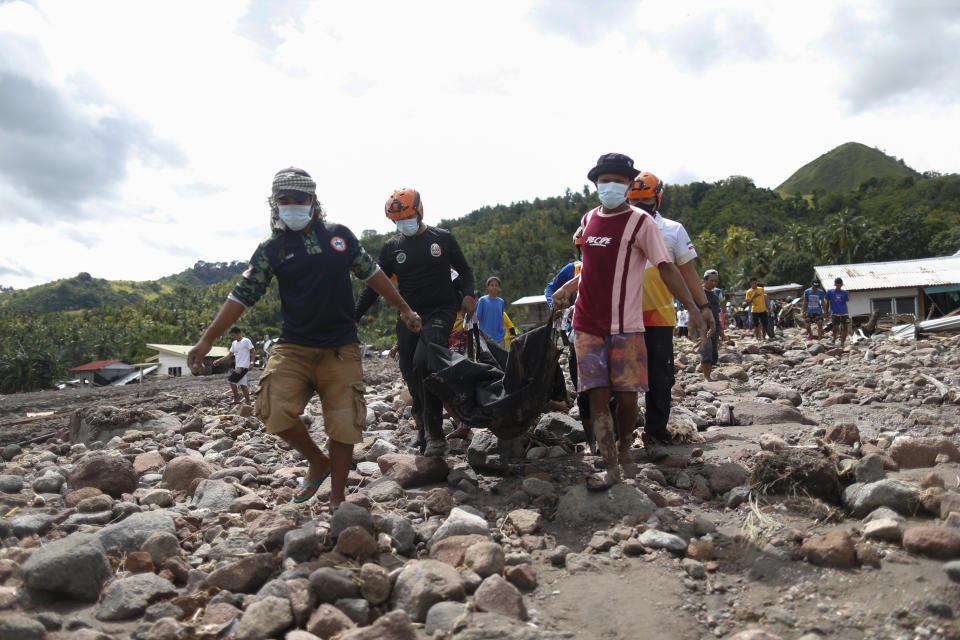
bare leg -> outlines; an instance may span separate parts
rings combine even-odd
[[[841,349],[843,349],[845,341],[847,337],[848,333],[848,327],[846,323],[842,323],[840,330],[840,343]]]
[[[818,329],[818,340],[822,340],[823,338],[823,325],[822,320],[818,321],[817,325]]]
[[[615,392],[617,404],[617,414],[619,433],[618,460],[625,477],[636,477],[637,468],[630,453],[631,448],[635,438],[635,429],[638,413],[637,392],[619,392]]]
[[[240,388],[243,394],[244,399],[247,404],[251,403],[250,402],[249,388],[246,384],[240,387]]]
[[[292,446],[308,460],[309,469],[303,485],[306,485],[319,478],[332,468],[331,459],[322,452],[311,437],[305,425],[298,420],[296,424],[290,428],[276,434]],[[341,480],[341,493],[345,482],[346,472]],[[304,492],[298,492],[295,497],[300,497]],[[331,452],[335,443],[331,440]]]
[[[609,409],[610,387],[599,387],[588,390],[591,414],[594,430],[597,440],[597,446],[598,452],[604,460],[607,470],[605,479],[616,481],[620,478],[618,457],[614,441],[613,420]]]
[[[710,381],[711,377],[712,367],[712,363],[706,362],[701,363],[701,368],[703,375],[705,381]]]
[[[353,444],[348,444],[330,440],[329,442],[330,454],[331,476],[331,493],[330,502],[331,508],[334,508],[345,500],[345,490],[346,482],[352,462]]]
[[[233,394],[234,400],[235,402],[239,402],[240,398],[239,390],[237,385],[233,383],[230,383],[230,387]]]

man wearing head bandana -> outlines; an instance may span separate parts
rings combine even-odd
[[[275,174],[270,199],[272,234],[257,247],[247,269],[204,334],[188,354],[188,363],[193,373],[200,373],[203,357],[210,351],[213,341],[236,322],[245,309],[256,303],[265,293],[273,276],[277,278],[281,302],[283,329],[259,383],[254,414],[264,422],[267,432],[276,434],[300,452],[309,461],[309,470],[293,502],[305,502],[313,496],[327,476],[331,475],[331,508],[342,503],[354,445],[360,442],[366,410],[358,336],[353,317],[354,303],[350,281],[351,272],[397,307],[408,330],[418,332],[422,323],[347,227],[327,221],[316,197],[316,184],[305,170],[290,167]],[[315,391],[320,398],[329,445],[329,457],[320,450],[299,417]]]

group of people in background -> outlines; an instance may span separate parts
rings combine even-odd
[[[261,298],[274,276],[278,280],[283,326],[258,383],[255,414],[271,432],[301,453],[309,466],[293,502],[309,501],[329,475],[331,479],[330,506],[342,503],[354,445],[360,441],[366,410],[357,325],[380,295],[398,309],[396,332],[398,365],[410,395],[422,454],[441,457],[448,449],[442,426],[444,404],[423,385],[429,373],[428,344],[456,347],[455,340],[474,324],[493,342],[506,348],[515,331],[505,311],[500,276],[488,276],[483,297],[474,287],[474,274],[452,233],[426,224],[420,193],[410,187],[395,191],[386,199],[385,214],[396,226],[397,233],[386,241],[375,261],[346,226],[327,221],[310,174],[292,166],[275,174],[269,203],[272,234],[257,247],[247,269],[187,359],[196,374],[215,340],[231,327],[231,355],[236,361],[230,380],[235,402],[250,399],[245,377],[256,352],[235,324],[245,310]],[[565,266],[545,288],[546,299],[569,336],[570,370],[589,446],[604,459],[605,472],[587,479],[587,488],[601,490],[636,472],[632,451],[638,425],[643,426],[642,442],[651,460],[662,456],[671,436],[667,428],[674,382],[674,331],[698,343],[704,379],[710,380],[724,326],[717,271],[709,268],[701,278],[694,267],[696,252],[683,225],[660,215],[664,185],[653,173],[637,171],[630,157],[614,152],[601,156],[586,177],[596,185],[601,205],[584,214],[572,241],[578,258]],[[319,394],[330,454],[320,451],[299,416],[314,393]],[[754,281],[747,295],[755,315],[766,313],[766,297]],[[350,274],[366,284],[354,301]],[[639,417],[638,396],[645,393],[645,414]]]

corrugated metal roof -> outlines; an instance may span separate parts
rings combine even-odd
[[[70,371],[86,371],[90,370],[95,371],[105,367],[106,366],[122,362],[121,360],[106,360],[104,361],[94,361],[70,369]]]
[[[954,284],[960,283],[960,256],[941,257],[887,262],[816,266],[815,271],[825,288],[831,288],[836,277],[842,278],[844,288],[850,291],[878,289],[919,287]]]
[[[155,349],[159,351],[186,357],[193,345],[180,345],[158,344],[146,344],[147,348]],[[230,353],[228,348],[224,347],[214,346],[207,355],[207,357],[223,357]]]

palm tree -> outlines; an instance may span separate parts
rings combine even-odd
[[[837,259],[845,258],[847,263],[852,263],[853,252],[866,229],[863,219],[847,208],[827,219],[827,237],[831,246],[836,252]]]
[[[735,225],[731,225],[727,230],[726,237],[723,242],[723,253],[736,262],[755,244],[756,236],[754,232],[746,228]]]

